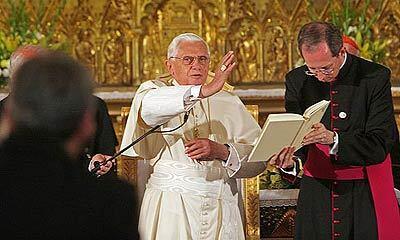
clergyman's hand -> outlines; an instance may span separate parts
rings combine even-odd
[[[185,153],[186,153],[188,157],[195,161],[211,161],[215,159],[226,160],[227,160],[228,156],[229,156],[229,152],[226,146],[223,144],[218,143],[213,141],[206,138],[198,138],[193,140],[192,140],[185,143]]]
[[[101,154],[98,154],[94,155],[89,164],[88,170],[90,171],[95,168],[94,163],[97,162],[101,163],[105,161],[110,158],[112,157],[110,156]],[[96,175],[100,176],[105,174],[110,171],[114,163],[114,161],[115,160],[107,162],[104,166],[103,164],[100,168],[96,173]]]
[[[334,143],[334,139],[335,133],[331,131],[326,129],[324,125],[322,123],[318,123],[313,125],[313,130],[304,137],[302,144],[305,145],[316,143],[322,144],[329,145]]]
[[[213,80],[209,83],[205,85],[202,85],[200,93],[200,98],[205,98],[210,96],[220,91],[223,87],[225,82],[228,78],[237,64],[235,56],[233,51],[229,51],[222,59],[215,72],[215,75]]]
[[[273,155],[269,160],[270,165],[277,166],[275,167],[282,168],[288,168],[293,166],[295,161],[293,159],[293,155],[295,151],[295,148],[293,147],[285,147],[278,153]]]

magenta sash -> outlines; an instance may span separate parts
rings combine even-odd
[[[391,168],[391,159],[389,153],[384,162],[366,167],[346,166],[347,167],[333,165],[330,158],[328,145],[315,144],[310,146],[306,163],[304,167],[304,175],[311,177],[324,179],[341,180],[368,179],[372,195],[377,221],[377,225],[379,240],[396,240],[400,239],[400,212],[394,190],[393,178]]]

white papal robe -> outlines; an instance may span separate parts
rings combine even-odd
[[[153,168],[153,173],[148,181],[140,212],[139,231],[142,239],[146,240],[155,239],[216,239],[227,240],[244,239],[243,227],[239,210],[237,182],[235,178],[256,176],[265,169],[265,163],[246,163],[247,157],[260,133],[260,128],[238,97],[229,92],[222,91],[206,99],[199,99],[194,96],[190,96],[193,86],[172,86],[177,85],[175,81],[165,82],[158,80],[145,82],[140,86],[132,103],[121,147],[122,148],[157,124],[162,124],[161,131],[170,130],[182,124],[185,112],[190,111],[188,122],[182,128],[170,133],[160,133],[152,134],[128,151],[127,155],[134,156],[138,155],[149,161]],[[217,142],[230,145],[230,155],[226,164],[219,160],[196,162],[189,158],[185,153],[184,142],[192,139],[196,136],[202,138],[208,138]]]

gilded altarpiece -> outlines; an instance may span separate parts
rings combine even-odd
[[[146,80],[151,79],[164,71],[164,61],[168,44],[173,37],[182,32],[194,32],[204,37],[210,46],[213,67],[227,50],[234,50],[239,64],[233,76],[229,81],[232,85],[239,86],[254,85],[260,88],[270,87],[270,84],[282,86],[285,73],[298,64],[300,59],[296,43],[296,35],[301,25],[309,21],[311,17],[323,20],[330,18],[331,9],[341,9],[343,3],[339,0],[230,0],[78,0],[72,0],[67,2],[56,27],[56,39],[69,39],[71,53],[93,69],[100,88],[107,89],[128,90]],[[366,14],[372,15],[381,3],[383,10],[376,24],[372,26],[374,35],[390,40],[388,56],[383,63],[392,68],[393,82],[396,86],[400,80],[400,68],[397,63],[400,53],[398,32],[400,31],[400,0],[373,0]],[[6,0],[1,0],[0,28],[8,28],[3,19],[7,16]],[[54,10],[54,6],[63,0],[48,0],[48,13]],[[27,0],[27,6],[33,8],[39,0]],[[353,0],[357,4],[362,4],[366,0]]]
[[[154,78],[164,72],[164,62],[168,45],[173,37],[184,32],[193,32],[203,37],[209,45],[212,56],[211,70],[228,49],[236,52],[238,66],[228,82],[239,89],[253,88],[266,89],[283,87],[285,73],[302,62],[297,49],[296,36],[301,26],[313,17],[322,20],[328,19],[332,9],[341,9],[344,1],[338,0],[188,0],[68,0],[55,29],[55,42],[68,38],[71,54],[90,67],[96,77],[99,91],[132,91],[143,81]],[[392,69],[392,85],[397,86],[400,82],[400,42],[399,38],[400,26],[400,0],[372,0],[366,15],[372,16],[381,5],[382,12],[373,28],[373,35],[389,40],[388,54],[383,63]],[[247,191],[246,208],[247,227],[246,232],[248,239],[258,239],[260,235],[258,188],[258,179],[250,179],[246,184]],[[261,103],[260,114],[261,119],[265,119],[266,115],[271,112],[261,105],[266,101],[277,102],[279,108],[274,108],[273,112],[282,111],[282,97],[244,100],[247,104]],[[6,5],[7,0],[0,0],[0,31],[8,27],[4,19],[8,16]],[[45,14],[49,15],[62,0],[48,0]],[[40,0],[26,0],[30,13],[34,13],[34,5]],[[400,111],[399,92],[394,94],[396,113]],[[357,5],[368,0],[352,0]],[[48,24],[49,18],[44,18],[42,25]],[[129,106],[128,100],[124,105]]]

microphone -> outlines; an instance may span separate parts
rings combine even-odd
[[[155,126],[133,141],[128,145],[124,148],[116,153],[110,158],[102,162],[96,161],[94,161],[94,168],[89,172],[91,173],[95,175],[96,175],[96,173],[101,167],[102,166],[115,159],[124,152],[142,140],[149,135],[153,133],[165,133],[172,132],[180,128],[187,122],[189,115],[190,112],[186,112],[184,116],[184,120],[183,123],[173,129],[169,130],[161,131],[155,131],[162,126],[162,124],[158,125]],[[101,176],[96,176],[99,177]]]
[[[95,168],[100,168],[100,162],[98,161],[94,161],[93,165],[94,165]]]

